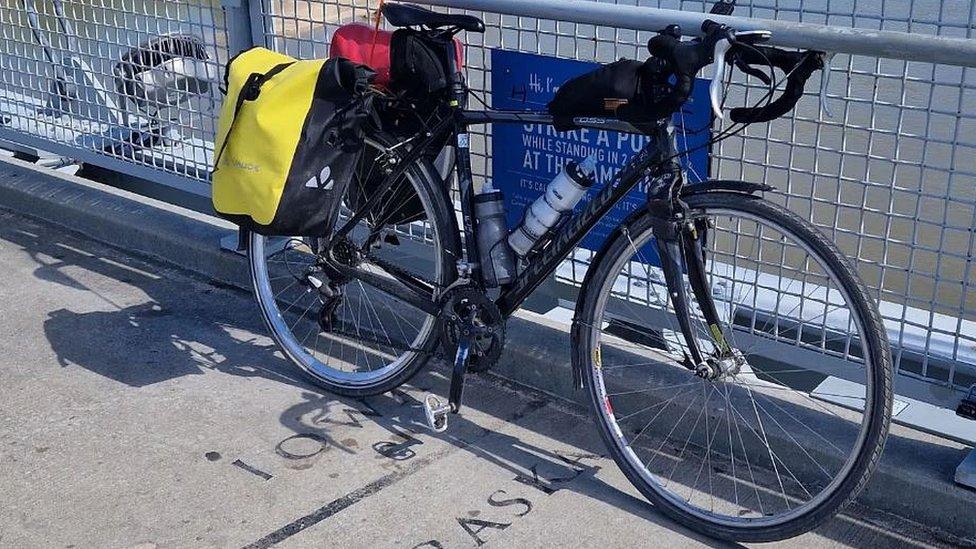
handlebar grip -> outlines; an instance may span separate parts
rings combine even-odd
[[[648,41],[647,48],[652,57],[645,65],[646,81],[643,86],[645,96],[655,98],[647,107],[653,116],[664,117],[676,112],[689,98],[693,90],[696,74],[713,61],[714,49],[717,42],[730,36],[731,31],[727,26],[706,19],[701,26],[705,36],[699,40],[687,41],[680,41],[680,28],[672,25]]]
[[[781,96],[763,107],[742,107],[731,109],[729,116],[732,121],[738,123],[747,123],[767,122],[780,117],[791,111],[803,95],[806,82],[814,72],[824,67],[823,54],[815,51],[793,52],[766,46],[741,47],[736,47],[736,55],[740,61],[748,65],[767,66],[771,65],[789,75],[786,86]]]
[[[707,35],[712,33],[720,29],[724,25],[711,20],[707,19],[702,22],[701,28],[702,32]]]
[[[666,62],[674,73],[689,76],[694,76],[702,68],[710,63],[712,52],[710,47],[706,48],[703,42],[683,42],[676,37],[668,34],[660,34],[650,39],[648,43],[648,50],[652,56]]]

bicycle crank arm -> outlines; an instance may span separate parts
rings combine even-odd
[[[467,369],[470,355],[470,351],[473,337],[470,332],[461,335],[459,340],[453,366],[449,397],[449,401],[445,404],[435,395],[429,393],[424,400],[423,404],[427,426],[435,432],[444,432],[447,428],[447,413],[457,414],[460,410],[463,390],[464,379]],[[469,328],[468,323],[465,323],[465,330]]]
[[[449,401],[450,408],[452,413],[458,413],[460,409],[463,389],[464,377],[466,373],[469,360],[471,344],[472,340],[470,335],[461,336],[455,358],[452,374]]]

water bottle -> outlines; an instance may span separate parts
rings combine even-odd
[[[487,181],[479,194],[475,196],[474,211],[477,223],[476,236],[483,281],[487,287],[496,287],[512,281],[516,275],[515,258],[506,240],[508,234],[503,193],[493,188],[490,181]]]
[[[581,162],[570,161],[559,174],[548,185],[544,194],[538,198],[527,208],[521,224],[508,236],[508,244],[515,253],[524,258],[538,241],[550,231],[564,213],[571,212],[595,181],[596,164],[594,156],[590,155]]]

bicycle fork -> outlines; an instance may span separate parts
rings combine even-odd
[[[704,262],[705,258],[703,249],[706,244],[709,226],[706,219],[690,220],[686,204],[676,198],[658,199],[648,199],[648,209],[654,219],[652,230],[667,289],[682,336],[687,345],[684,365],[701,377],[708,379],[716,379],[727,372],[720,364],[727,359],[734,358],[734,352],[727,341],[708,282]],[[692,324],[691,305],[682,277],[686,273],[692,291],[717,352],[714,356],[706,356],[702,350]]]

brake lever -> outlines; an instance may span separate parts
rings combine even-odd
[[[733,42],[726,37],[716,42],[714,54],[714,71],[709,90],[710,101],[713,113],[719,120],[724,120],[721,103],[724,92],[723,88],[727,65],[725,58]],[[763,30],[754,30],[733,33],[733,40],[751,44],[767,41],[771,36],[771,32]]]
[[[726,73],[726,66],[725,57],[731,46],[729,39],[721,39],[716,43],[714,51],[714,70],[709,89],[709,93],[710,101],[713,113],[718,120],[724,120],[721,101],[724,94],[723,85]]]
[[[770,39],[772,35],[771,31],[765,30],[752,30],[748,31],[740,31],[735,33],[736,42],[753,45],[766,42]]]
[[[830,69],[832,61],[837,52],[832,52],[824,56],[819,98],[821,111],[826,114],[828,118],[833,118],[833,115],[827,103],[827,94],[831,71]]]

